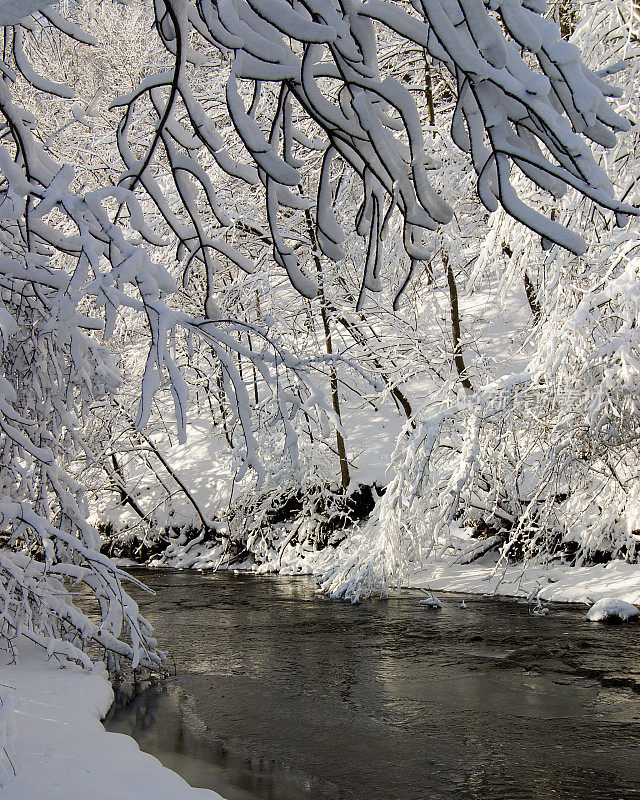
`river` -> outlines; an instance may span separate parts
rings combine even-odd
[[[161,642],[175,660],[176,676],[144,693],[105,722],[108,729],[133,736],[141,746],[194,785],[213,788],[229,800],[549,800],[630,800],[640,797],[640,624],[608,626],[585,622],[585,607],[555,605],[546,616],[535,616],[528,605],[496,598],[441,595],[441,612],[419,606],[420,592],[404,592],[390,599],[353,606],[317,596],[312,580],[217,573],[135,571],[156,593],[155,597],[134,593]]]

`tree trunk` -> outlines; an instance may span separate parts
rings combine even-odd
[[[447,257],[443,253],[443,261],[446,267],[450,299],[450,307],[452,327],[452,333],[454,352],[454,362],[463,387],[468,391],[473,391],[473,387],[467,375],[460,342],[461,336],[460,319],[458,303],[458,295],[457,288],[453,271]]]
[[[325,338],[326,355],[333,356],[333,348],[328,305],[327,298],[325,293],[322,272],[322,265],[318,253],[318,246],[313,225],[313,221],[310,212],[306,209],[305,214],[308,231],[313,248],[315,265],[317,270],[320,302],[320,308]],[[346,490],[350,482],[350,473],[344,439],[339,429],[336,427],[336,445],[340,464],[342,488]],[[329,365],[330,379],[330,387],[333,410],[336,414],[339,423],[341,424],[341,415],[337,373],[334,364],[331,360]]]
[[[115,453],[113,451],[106,457],[111,460],[111,466],[108,462],[103,462],[103,466],[109,478],[114,490],[119,493],[121,505],[129,505],[133,510],[142,520],[146,520],[147,516],[141,508],[135,499],[127,490],[123,471]]]

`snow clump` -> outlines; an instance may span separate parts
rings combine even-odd
[[[606,622],[627,621],[637,618],[640,614],[639,609],[634,605],[625,601],[616,598],[606,597],[596,602],[590,609],[586,616],[587,620],[595,622]]]
[[[442,604],[440,600],[431,592],[423,589],[420,590],[426,594],[426,598],[419,601],[419,605],[429,608],[433,610],[438,610],[442,609]]]

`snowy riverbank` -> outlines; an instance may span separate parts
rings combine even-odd
[[[134,740],[127,736],[106,732],[100,721],[109,708],[113,698],[111,687],[102,671],[87,673],[72,665],[61,670],[56,661],[46,662],[46,652],[25,642],[18,647],[19,664],[10,664],[11,656],[4,650],[0,655],[0,687],[3,703],[0,709],[0,740],[8,732],[6,748],[11,764],[1,750],[2,765],[9,778],[0,791],[3,800],[158,800],[222,800],[216,792],[192,788],[179,776],[162,766],[157,759],[140,751]]]
[[[564,565],[529,566],[524,570],[522,565],[514,564],[497,568],[494,556],[488,555],[470,564],[464,565],[448,564],[443,561],[437,562],[416,573],[403,583],[408,588],[426,588],[436,591],[460,592],[536,599],[547,602],[569,602],[591,604],[605,597],[614,597],[636,605],[640,605],[640,565],[617,561],[612,561],[606,564],[583,567],[571,567]]]

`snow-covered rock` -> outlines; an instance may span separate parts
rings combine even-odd
[[[544,616],[549,612],[549,608],[546,606],[541,605],[543,604],[538,603],[533,609],[533,614],[539,616]]]
[[[587,620],[597,622],[604,622],[627,621],[638,618],[640,611],[635,605],[619,599],[610,597],[605,597],[596,602],[590,609],[586,616]]]
[[[419,601],[419,605],[420,605],[433,610],[439,610],[442,608],[442,604],[440,600],[434,595],[430,592],[424,592],[427,596],[423,599]]]

